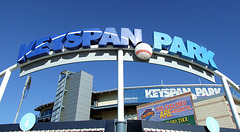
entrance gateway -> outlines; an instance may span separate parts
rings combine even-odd
[[[198,45],[198,44],[188,40],[184,43],[183,38],[176,36],[171,38],[168,34],[155,31],[153,33],[154,44],[149,44],[153,49],[151,58],[147,60],[140,60],[134,53],[135,47],[143,42],[142,31],[141,29],[135,29],[132,31],[128,28],[121,28],[121,34],[118,34],[114,27],[108,27],[103,31],[98,28],[92,28],[81,30],[69,31],[58,35],[54,35],[33,41],[30,43],[21,45],[18,58],[16,64],[6,69],[0,73],[0,77],[4,77],[0,89],[0,102],[4,92],[12,71],[21,68],[20,77],[37,71],[56,66],[73,63],[92,61],[118,61],[118,122],[117,128],[120,132],[125,124],[124,117],[124,100],[123,92],[124,88],[123,83],[123,61],[135,61],[161,65],[174,68],[194,74],[215,83],[214,74],[221,78],[224,89],[238,129],[240,129],[240,123],[237,111],[231,94],[229,89],[229,85],[239,92],[240,92],[239,87],[234,82],[217,70],[217,66],[214,61],[214,53],[204,47]]]

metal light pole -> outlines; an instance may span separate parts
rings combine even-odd
[[[23,100],[26,96],[25,95],[27,89],[27,93],[29,91],[31,83],[31,78],[30,74],[27,78],[26,82],[25,83],[24,90],[23,88],[22,96],[18,109],[15,117],[14,124],[15,124],[18,117],[18,116],[21,106]]]

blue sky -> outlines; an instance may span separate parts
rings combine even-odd
[[[143,30],[143,41],[151,44],[153,41],[152,35],[153,31],[163,32],[168,34],[172,37],[177,35],[185,40],[190,40],[214,52],[215,53],[214,60],[221,72],[238,84],[240,81],[239,59],[240,55],[239,48],[240,50],[240,19],[239,15],[240,11],[240,2],[236,0],[230,1],[194,1],[186,0],[182,1],[172,0],[163,0],[141,1],[134,0],[130,1],[120,1],[116,2],[108,0],[104,1],[56,0],[49,1],[49,0],[34,1],[28,0],[23,1],[5,0],[0,0],[0,35],[1,43],[0,54],[1,58],[0,67],[0,72],[16,63],[19,50],[21,44],[28,43],[34,40],[68,31],[89,28],[99,28],[103,30],[107,27],[115,27],[118,32],[122,26],[131,29],[138,28]],[[54,100],[55,93],[57,86],[58,75],[63,70],[69,70],[75,72],[82,70],[94,75],[94,84],[93,89],[98,91],[108,89],[117,88],[117,62],[95,62],[79,63],[61,66],[48,69],[31,74],[32,78],[32,85],[28,97],[24,99],[17,123],[23,115],[29,112],[37,113],[33,109],[42,104],[50,102]],[[137,86],[156,85],[161,84],[161,79],[166,84],[192,84],[199,83],[199,77],[185,72],[170,68],[156,65],[134,62],[125,62],[124,73],[125,77],[124,86]],[[0,124],[13,123],[14,119],[20,100],[26,77],[19,78],[19,69],[12,73],[11,77],[0,105]],[[202,83],[212,83],[206,80],[201,79]],[[222,82],[217,78],[215,79],[218,84]]]

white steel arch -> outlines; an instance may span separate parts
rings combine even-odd
[[[134,54],[134,49],[129,48],[121,49],[111,47],[109,48],[97,48],[82,50],[84,49],[73,51],[67,51],[63,53],[40,58],[23,64],[16,64],[0,72],[0,78],[4,76],[1,84],[0,91],[0,103],[6,87],[12,71],[17,70],[15,69],[21,68],[20,76],[24,76],[33,72],[52,67],[60,65],[74,63],[78,62],[95,61],[111,60],[126,61],[138,61],[155,64],[162,65],[170,67],[189,72],[198,76],[202,77],[215,83],[214,75],[218,76],[222,81],[223,86],[235,121],[239,130],[240,128],[240,122],[238,113],[236,109],[235,104],[233,100],[232,95],[230,92],[229,85],[235,89],[236,91],[240,93],[240,90],[237,84],[236,84],[230,79],[226,76],[217,70],[213,71],[210,69],[192,61],[186,60],[181,58],[177,56],[167,54],[167,51],[155,52],[151,58],[147,61],[142,61],[137,58]],[[119,83],[123,83],[123,74],[121,74]],[[120,87],[123,88],[123,84],[120,84]],[[123,73],[123,70],[119,71]],[[123,65],[121,62],[119,64]],[[124,67],[120,68],[121,69]]]

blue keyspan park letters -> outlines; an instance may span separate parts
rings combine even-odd
[[[100,39],[99,46],[102,47],[106,47],[108,43],[109,44],[112,44],[116,46],[116,45],[120,45],[121,43],[119,37],[115,28],[106,28],[106,30],[105,30],[103,35],[102,36],[101,41]],[[127,44],[126,46],[128,46]]]
[[[21,45],[18,58],[18,63],[22,64],[23,63],[24,63],[28,60],[34,60],[34,59],[49,55],[51,50],[55,53],[58,53],[63,52],[63,49],[72,50],[77,50],[81,48],[90,48],[92,44],[93,45],[99,45],[99,47],[107,47],[107,45],[112,45],[115,47],[121,47],[125,48],[131,45],[134,47],[139,43],[142,42],[142,30],[140,29],[134,29],[134,34],[130,29],[126,28],[121,28],[121,36],[119,37],[115,28],[113,27],[107,27],[104,32],[101,29],[97,28],[92,28],[81,30],[77,30],[64,33],[63,33],[59,35],[55,35],[34,41],[28,44],[25,44]]]
[[[154,43],[153,50],[159,52],[162,50],[166,50],[170,51],[167,53],[172,54],[177,54],[181,57],[190,60],[192,60],[202,65],[207,66],[211,69],[214,70],[218,69],[213,59],[214,55],[216,54],[209,50],[208,50],[204,47],[200,46],[197,44],[191,41],[187,40],[186,43],[186,45],[183,41],[182,38],[176,36],[172,38],[168,35],[164,33],[158,32],[154,32]]]
[[[66,32],[59,35],[55,35],[30,42],[29,44],[25,44],[21,45],[18,58],[18,63],[22,64],[23,63],[27,62],[27,60],[34,60],[34,59],[49,55],[51,51],[55,53],[60,53],[64,51],[64,49],[71,50],[77,50],[81,48],[85,49],[87,48],[91,48],[91,45],[97,45],[101,48],[107,47],[109,45],[113,45],[113,47],[119,47],[126,48],[130,45],[134,47],[139,43],[142,42],[142,29],[134,29],[134,33],[128,28],[121,28],[121,35],[120,37],[114,27],[107,27],[104,32],[98,28],[91,28],[82,30],[78,30]],[[190,60],[192,60],[202,65],[207,66],[211,69],[214,70],[218,69],[216,65],[213,60],[215,54],[211,51],[193,42],[188,40],[184,43],[183,39],[177,36],[172,38],[167,34],[159,32],[154,32],[154,41],[153,50],[159,52],[162,50],[168,50],[168,53],[173,55],[177,54],[181,57]]]

